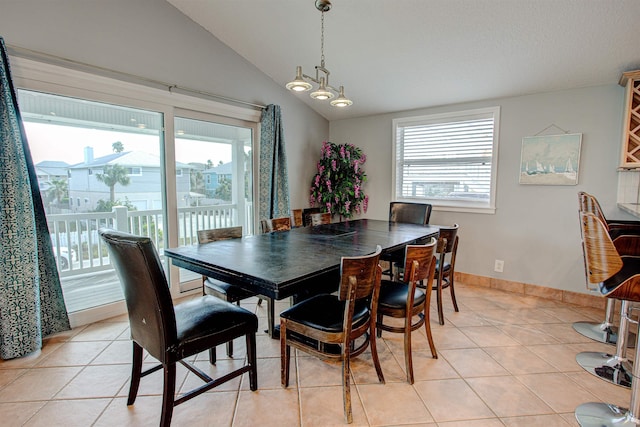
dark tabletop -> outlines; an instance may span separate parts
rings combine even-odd
[[[311,227],[294,228],[290,231],[269,233],[170,249],[165,249],[164,255],[172,259],[174,265],[213,277],[275,299],[282,299],[297,293],[310,283],[324,277],[336,277],[342,256],[359,256],[373,253],[379,244],[385,252],[397,249],[427,237],[437,235],[439,227],[363,219]]]

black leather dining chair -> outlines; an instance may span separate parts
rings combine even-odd
[[[251,391],[257,390],[256,342],[255,337],[259,320],[256,316],[245,309],[209,295],[201,296],[176,305],[173,304],[169,288],[159,256],[149,237],[141,237],[109,229],[100,229],[98,233],[107,246],[110,257],[123,289],[129,318],[130,330],[133,346],[133,362],[127,405],[134,405],[141,378],[162,368],[164,375],[163,399],[160,426],[165,427],[170,425],[174,407],[225,382],[248,372]],[[241,336],[246,338],[247,354],[247,364],[214,380],[202,370],[189,363],[185,359]],[[186,392],[175,399],[176,379],[176,363],[180,363],[206,383],[202,386]],[[160,363],[143,371],[143,350]]]
[[[377,322],[377,332],[379,338],[382,331],[404,334],[404,349],[407,380],[410,384],[414,383],[412,351],[412,332],[418,329],[424,324],[427,338],[433,358],[437,358],[437,354],[431,331],[429,316],[430,312],[431,291],[430,290],[434,280],[436,261],[435,252],[436,240],[432,238],[432,241],[424,245],[406,245],[405,250],[404,273],[402,282],[382,280],[378,303]],[[385,323],[385,317],[400,318],[404,321],[404,326],[399,326],[389,323]],[[428,291],[423,291],[416,288],[418,282],[424,283]]]
[[[319,207],[313,207],[311,208],[307,208],[303,209],[302,214],[302,216],[303,226],[307,226],[311,225],[311,216],[312,214],[321,213],[322,211],[323,210]]]
[[[444,289],[449,288],[453,306],[455,312],[459,311],[455,293],[455,267],[459,238],[458,232],[459,228],[458,223],[451,226],[440,226],[439,230],[436,250],[437,254],[437,259],[435,277],[435,282],[432,289],[436,291],[436,298],[439,323],[444,326],[444,319],[443,300],[442,293]]]
[[[281,372],[281,385],[286,388],[289,382],[290,346],[323,359],[342,361],[342,373],[343,401],[345,418],[348,423],[352,422],[351,394],[350,389],[350,359],[359,355],[369,347],[379,381],[385,383],[376,347],[376,323],[381,274],[379,263],[381,249],[380,245],[372,255],[349,257],[342,257],[340,267],[340,281],[338,294],[322,294],[313,296],[280,313]],[[356,339],[361,337],[365,338],[356,345]]]
[[[242,300],[256,296],[258,294],[246,290],[235,285],[210,277],[202,276],[203,286],[203,295],[212,295],[223,300],[239,305]],[[197,233],[198,243],[201,244],[222,240],[242,238],[243,234],[243,230],[242,226],[200,230]],[[227,356],[233,357],[233,340],[227,343]],[[213,365],[216,361],[216,349],[214,347],[210,349],[210,361]],[[261,304],[263,298],[259,298],[257,305]]]
[[[429,222],[432,209],[432,205],[424,203],[404,202],[395,201],[390,203],[389,208],[389,222],[406,223],[424,225],[428,224]],[[384,253],[380,260],[388,262],[389,266],[387,270],[383,271],[383,275],[388,275],[392,280],[399,281],[398,273],[394,273],[394,264],[398,263],[400,265],[404,260],[404,249]]]

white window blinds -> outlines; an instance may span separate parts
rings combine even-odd
[[[450,114],[400,119],[394,121],[395,137],[395,199],[416,199],[427,200],[435,206],[451,206],[493,209],[494,205],[497,140],[497,128],[499,108],[468,111]]]

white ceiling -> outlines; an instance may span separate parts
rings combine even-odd
[[[325,60],[332,86],[344,85],[346,96],[355,102],[351,107],[339,109],[309,98],[308,92],[291,94],[298,97],[327,119],[332,120],[501,97],[596,85],[617,83],[622,72],[640,68],[640,0],[333,0],[333,7],[325,16]],[[282,86],[293,79],[296,65],[301,65],[305,74],[315,74],[314,66],[320,64],[320,13],[314,6],[314,0],[167,0]]]

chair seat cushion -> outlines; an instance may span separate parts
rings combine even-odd
[[[408,288],[406,283],[384,280],[381,283],[379,298],[379,307],[394,309],[401,309],[406,307]],[[414,306],[416,306],[424,303],[426,296],[424,292],[418,289],[416,289],[414,293]]]
[[[206,295],[175,305],[174,309],[176,319],[177,341],[177,353],[183,356],[188,356],[191,350],[199,348],[198,352],[237,337],[257,332],[258,320],[256,315],[241,307],[211,296]]]
[[[206,294],[215,296],[230,302],[240,301],[256,295],[255,293],[243,289],[237,286],[209,277],[204,281],[204,289]]]
[[[324,332],[339,332],[343,330],[343,322],[345,306],[345,301],[340,301],[335,295],[321,294],[312,297],[299,303],[280,313],[281,317]],[[354,328],[363,324],[369,320],[369,302],[367,298],[356,301],[354,310],[353,323]]]

